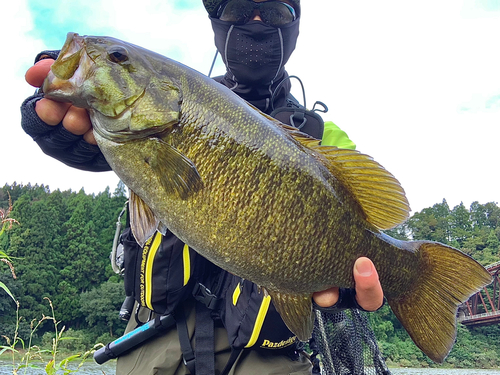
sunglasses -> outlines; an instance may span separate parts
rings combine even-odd
[[[296,13],[294,8],[289,4],[279,1],[256,2],[251,0],[229,0],[221,5],[217,13],[217,16],[220,20],[229,22],[240,25],[245,24],[254,18],[255,10],[258,10],[260,17],[265,24],[277,27],[290,23],[296,19]]]

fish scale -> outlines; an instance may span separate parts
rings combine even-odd
[[[142,48],[113,38],[85,36],[70,33],[44,84],[45,96],[51,99],[70,102],[88,109],[98,145],[112,169],[129,188],[131,228],[137,241],[142,245],[157,231],[167,228],[193,249],[217,265],[262,287],[291,331],[301,340],[309,339],[313,326],[312,293],[335,286],[354,287],[352,267],[359,256],[369,257],[375,264],[388,303],[416,344],[434,361],[442,362],[452,348],[456,334],[456,313],[459,305],[492,280],[490,274],[473,259],[456,249],[439,243],[422,241],[398,241],[381,232],[400,223],[408,217],[409,207],[403,190],[396,179],[370,157],[356,151],[321,145],[318,141],[258,111],[222,85],[179,63]],[[113,55],[114,51],[120,51],[119,60]]]

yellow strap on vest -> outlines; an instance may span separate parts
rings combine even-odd
[[[235,289],[233,293],[232,299],[233,305],[234,306],[236,306],[238,299],[241,293],[241,285],[239,282]]]
[[[248,343],[245,347],[246,348],[252,347],[256,342],[260,334],[264,320],[267,314],[271,300],[271,297],[268,295],[263,298],[254,326],[251,337]]]
[[[154,260],[156,253],[161,243],[162,235],[158,232],[156,232],[151,247],[147,256],[146,266],[145,273],[145,301],[146,305],[150,310],[154,310],[153,308],[151,299],[152,299],[153,272],[153,268]]]
[[[191,274],[190,254],[188,245],[185,244],[183,248],[183,257],[184,277],[183,286],[184,286],[189,282]]]

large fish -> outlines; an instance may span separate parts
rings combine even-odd
[[[192,248],[222,268],[258,284],[270,295],[275,306],[290,329],[302,340],[310,337],[314,318],[311,305],[311,293],[336,286],[353,288],[352,266],[358,257],[367,256],[374,262],[388,303],[416,344],[434,361],[442,362],[451,349],[455,339],[457,307],[492,279],[489,273],[475,261],[460,251],[439,243],[423,241],[403,242],[381,233],[407,219],[409,208],[405,195],[397,180],[370,157],[356,151],[321,146],[320,142],[278,122],[256,110],[226,88],[194,70],[143,48],[108,37],[80,36],[70,33],[43,86],[46,98],[70,102],[89,111],[98,145],[112,168],[131,191],[130,205],[132,230],[139,243],[143,244],[155,231],[167,228]]]

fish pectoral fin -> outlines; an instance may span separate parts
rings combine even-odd
[[[346,185],[357,201],[366,216],[366,220],[380,229],[390,229],[403,222],[408,218],[410,209],[405,193],[398,180],[389,172],[369,156],[354,150],[342,149],[330,146],[317,146],[312,148],[326,158],[326,165],[332,174]]]
[[[159,225],[159,221],[146,203],[136,194],[130,189],[129,205],[130,223],[132,232],[138,244],[143,247],[147,240],[154,235]]]
[[[151,141],[155,142],[152,152],[147,161],[163,187],[168,194],[176,194],[180,199],[185,200],[192,194],[197,192],[202,189],[203,183],[196,167],[193,162],[174,147],[160,139],[155,138]]]
[[[306,341],[311,337],[314,324],[314,314],[312,308],[312,293],[300,294],[289,294],[273,292],[268,292],[271,297],[271,300],[276,309],[287,326],[301,341]]]

